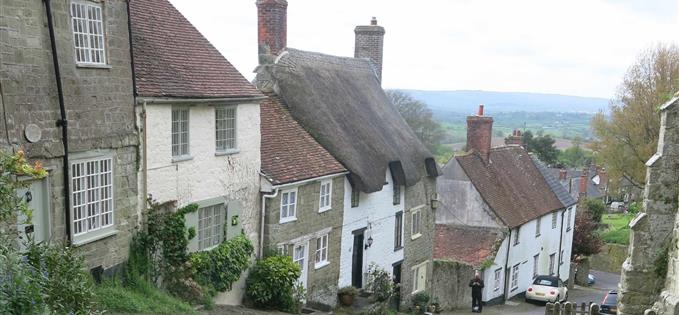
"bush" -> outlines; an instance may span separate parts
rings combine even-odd
[[[431,299],[430,295],[426,292],[425,293],[424,291],[416,293],[412,298],[413,309],[419,310],[419,314],[423,314],[426,311],[429,304],[430,299]]]
[[[96,297],[94,291],[94,285],[91,276],[85,270],[84,259],[78,255],[70,248],[59,245],[31,244],[28,249],[28,265],[41,275],[39,282],[44,296],[44,300],[50,309],[59,314],[89,314],[96,313]]]
[[[585,205],[591,216],[592,220],[597,223],[600,223],[603,215],[606,209],[606,207],[604,203],[599,199],[587,199]]]
[[[46,313],[46,306],[43,299],[42,289],[39,280],[40,277],[36,270],[27,265],[19,254],[15,252],[8,246],[2,246],[9,244],[6,242],[0,242],[0,282],[0,314],[39,314]]]
[[[381,268],[375,265],[371,265],[368,275],[369,277],[369,287],[373,294],[375,298],[378,302],[387,301],[393,294],[394,288],[394,284],[392,280],[391,276],[388,272]]]
[[[338,290],[338,295],[348,295],[355,296],[358,294],[359,290],[356,288],[352,286],[345,286],[347,287],[343,287]]]
[[[240,276],[247,268],[249,264],[251,256],[254,250],[252,243],[243,235],[238,235],[240,236],[224,242],[213,250],[195,253],[190,255],[190,261],[196,281],[200,284],[206,286],[211,286],[218,291],[226,291],[231,289],[232,283],[238,280]]]
[[[293,262],[291,257],[287,256],[273,256],[260,260],[251,268],[249,276],[246,282],[246,295],[257,307],[289,311],[293,310],[296,304],[294,300],[293,291],[294,286],[301,273],[299,265]]]
[[[629,205],[628,209],[628,213],[635,215],[641,210],[641,204],[638,202],[633,202]]]

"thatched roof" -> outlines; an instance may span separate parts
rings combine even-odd
[[[353,186],[367,193],[381,190],[385,182],[386,169],[391,169],[397,183],[409,186],[414,185],[428,172],[436,177],[437,172],[433,156],[417,138],[387,97],[380,85],[373,64],[367,59],[347,58],[302,51],[288,48],[279,58],[274,66],[264,67],[275,83],[275,91],[285,102],[294,118],[324,147],[351,172],[349,178]]]

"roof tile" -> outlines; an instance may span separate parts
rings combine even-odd
[[[474,267],[478,267],[482,265],[485,260],[496,254],[500,244],[505,235],[498,229],[483,227],[476,227],[456,225],[447,225],[437,224],[435,230],[434,259],[439,260],[450,260],[468,264]]]

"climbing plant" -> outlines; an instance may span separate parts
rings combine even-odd
[[[221,244],[216,249],[191,254],[189,260],[192,267],[195,280],[200,284],[206,286],[210,286],[218,291],[223,291],[230,290],[232,283],[238,280],[243,271],[245,271],[249,265],[251,256],[254,250],[252,243],[242,234],[234,238]]]

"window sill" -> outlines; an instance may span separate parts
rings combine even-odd
[[[315,264],[314,269],[317,270],[329,265],[331,263],[328,261],[323,261],[325,262],[320,262]]]
[[[394,248],[394,252],[395,252],[399,251],[403,249],[403,246],[399,246],[399,247]]]
[[[566,230],[566,232],[572,231],[571,230],[571,229],[569,226]]]
[[[215,152],[215,156],[224,156],[236,154],[240,152],[240,150],[238,149],[231,149],[233,150],[217,151]]]
[[[116,235],[119,232],[115,229],[114,229],[98,234],[94,235],[90,235],[88,236],[87,234],[80,236],[74,236],[73,238],[72,245],[75,247],[83,246],[84,245],[97,241]]]
[[[192,160],[194,158],[191,156],[179,156],[175,157],[172,157],[172,163],[176,163],[181,162]]]
[[[420,289],[418,290],[412,291],[411,295],[417,294],[418,293],[424,291],[424,289]]]
[[[297,218],[295,217],[291,217],[287,218],[284,218],[280,219],[279,223],[282,224],[286,223],[293,222],[297,221]]]
[[[537,238],[541,236],[541,234],[536,234],[535,237]]]
[[[418,234],[415,234],[411,236],[411,240],[414,240],[422,236],[422,234],[420,233],[416,233]]]
[[[331,210],[331,207],[328,207],[324,208],[320,208],[318,211],[318,213],[323,213],[328,211]]]
[[[103,69],[112,69],[112,66],[107,64],[96,64],[80,63],[76,63],[76,67],[79,68],[84,68]]]
[[[510,292],[516,291],[518,289],[518,285],[517,287],[511,288]]]

